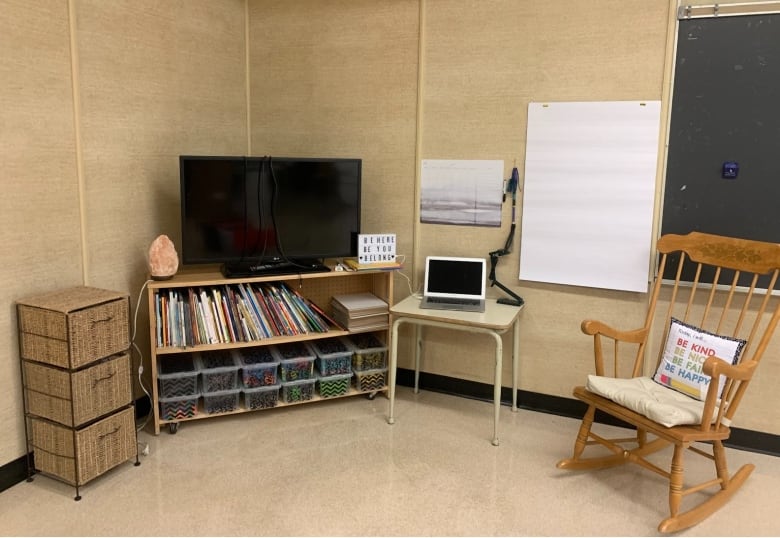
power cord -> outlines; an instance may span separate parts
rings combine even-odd
[[[143,365],[143,354],[135,341],[136,335],[138,313],[144,290],[152,280],[146,280],[143,284],[139,292],[136,304],[133,320],[133,326],[131,340],[131,344],[137,354],[139,359],[138,370],[138,380],[141,388],[148,398],[151,406],[153,404],[151,394],[144,385],[142,375],[144,370]],[[144,456],[149,456],[149,444],[138,442],[138,446],[142,447],[141,452]],[[141,425],[136,428],[138,433],[146,426],[153,411],[150,407],[150,411]]]
[[[401,270],[395,272],[407,280],[407,284],[410,294],[411,295],[415,295],[420,292],[413,292],[411,278],[410,280],[409,276],[402,272]],[[396,255],[396,261],[402,265],[404,264],[405,260],[405,255]]]

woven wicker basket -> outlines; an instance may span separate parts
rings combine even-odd
[[[35,468],[41,472],[53,475],[74,486],[80,486],[123,462],[136,456],[136,433],[134,419],[134,408],[130,407],[79,430],[75,430],[41,419],[31,419]],[[75,470],[78,463],[78,474]]]
[[[20,349],[23,358],[46,363],[65,368],[79,368],[99,359],[127,350],[129,346],[129,301],[128,296],[115,292],[90,287],[80,286],[19,300],[17,304],[20,333]]]
[[[79,426],[131,403],[130,355],[126,352],[102,360],[82,370],[71,372],[55,368],[39,363],[23,361],[28,412],[69,426]]]

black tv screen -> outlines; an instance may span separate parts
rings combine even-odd
[[[357,235],[360,231],[361,160],[340,158],[238,157],[220,156],[180,156],[182,240],[182,260],[183,264],[223,263],[231,273],[252,273],[256,269],[269,269],[291,266],[292,271],[320,265],[325,258],[351,257],[357,255]]]

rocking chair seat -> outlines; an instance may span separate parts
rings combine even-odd
[[[642,414],[589,390],[584,386],[574,387],[573,395],[585,403],[638,428],[673,443],[683,440],[688,443],[699,441],[725,440],[729,438],[730,428],[724,424],[714,425],[709,431],[703,432],[698,424],[667,427],[649,418]]]
[[[617,378],[605,376],[588,375],[587,390],[609,399],[667,427],[682,425],[697,425],[701,423],[704,403],[660,384],[645,376],[633,378]],[[717,413],[713,413],[712,419],[717,419]]]

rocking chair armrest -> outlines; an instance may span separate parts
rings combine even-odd
[[[625,331],[617,329],[597,320],[584,320],[581,324],[581,329],[584,334],[594,336],[599,335],[614,339],[622,342],[635,343],[642,343],[646,337],[647,329],[643,328]]]
[[[756,361],[747,361],[733,366],[726,361],[713,356],[707,358],[704,362],[702,368],[703,372],[707,374],[714,379],[721,375],[725,376],[732,379],[740,381],[746,381],[751,379],[757,365]],[[717,387],[717,382],[713,384]]]
[[[723,360],[713,356],[706,359],[702,366],[702,371],[712,378],[704,402],[701,427],[703,431],[710,431],[711,427],[719,425],[723,418],[723,412],[729,404],[725,399],[720,399],[718,378],[722,375],[732,380],[740,382],[749,381],[754,374],[757,364],[753,359],[736,365],[732,365]],[[717,424],[712,424],[709,417],[713,417],[719,407]],[[740,396],[736,396],[735,400],[739,400]]]

